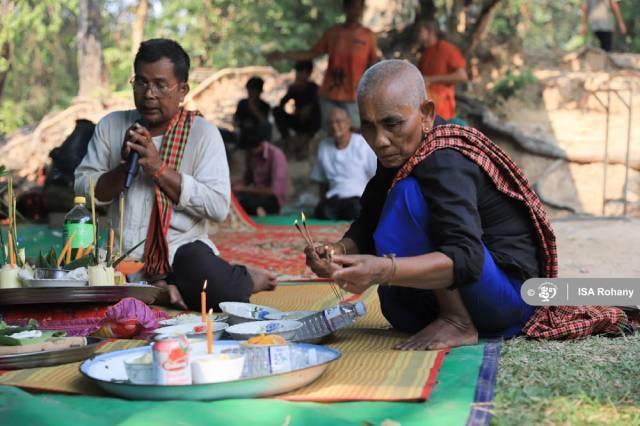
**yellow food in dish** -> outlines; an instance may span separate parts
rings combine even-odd
[[[252,337],[247,340],[247,344],[262,345],[278,345],[287,344],[286,339],[281,336],[273,334],[269,335],[260,334],[262,335]]]

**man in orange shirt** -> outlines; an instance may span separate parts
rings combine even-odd
[[[364,0],[343,0],[343,7],[346,17],[345,23],[333,26],[326,30],[320,39],[311,49],[306,51],[274,52],[268,55],[268,60],[272,61],[283,60],[312,60],[324,54],[328,54],[329,61],[324,80],[319,92],[323,122],[325,122],[331,109],[338,107],[346,110],[354,128],[360,128],[360,122],[356,99],[356,90],[361,77],[365,70],[372,64],[378,61],[380,57],[375,33],[360,24],[360,20],[364,6]]]
[[[436,20],[430,20],[420,23],[418,39],[424,50],[418,64],[419,69],[423,75],[429,96],[436,105],[436,114],[449,121],[456,116],[455,107],[455,83],[468,81],[465,60],[458,48],[440,37],[439,25]]]

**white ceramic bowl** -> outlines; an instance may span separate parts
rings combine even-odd
[[[197,337],[206,337],[206,324],[200,322],[196,323],[181,324],[158,328],[159,329],[154,330],[154,334],[163,337],[173,337],[183,335],[185,335],[190,338]],[[220,339],[225,329],[226,329],[230,326],[226,323],[222,322],[213,322],[213,333],[215,339]]]
[[[219,304],[220,308],[225,314],[229,315],[229,324],[233,325],[246,322],[265,320],[267,315],[280,312],[279,310],[265,306],[247,303],[237,302],[224,302]]]
[[[192,357],[190,364],[192,379],[193,384],[199,384],[223,382],[237,380],[240,378],[243,372],[245,360],[245,355],[240,353],[222,354],[215,353],[211,354],[197,355]]]
[[[268,320],[299,320],[315,314],[318,312],[316,311],[289,311],[287,312],[280,312],[268,314],[265,318]]]
[[[301,322],[293,320],[273,320],[269,321],[263,321],[247,322],[231,326],[225,330],[234,340],[246,340],[254,336],[276,334],[281,336],[287,340],[292,340],[295,336],[297,332],[303,325]]]

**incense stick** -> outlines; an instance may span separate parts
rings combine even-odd
[[[122,257],[123,243],[123,236],[124,218],[125,196],[124,192],[121,192],[120,196],[119,211],[120,215],[119,232],[119,246],[118,257]]]
[[[99,255],[98,247],[97,226],[95,208],[95,195],[94,191],[95,191],[93,179],[93,175],[89,177],[90,192],[91,206],[92,216],[92,220],[94,228],[94,242],[96,263],[98,263],[98,259]]]
[[[300,227],[298,223],[298,219],[294,220],[294,224],[296,228],[299,232],[309,247],[313,247],[313,243],[310,241],[309,241],[307,237]]]
[[[303,227],[306,232],[308,239],[312,247],[313,247],[314,243],[306,224],[306,218],[303,211],[302,213],[301,211],[301,216]]]

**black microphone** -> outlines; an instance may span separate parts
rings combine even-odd
[[[127,173],[124,185],[124,189],[129,189],[132,184],[133,180],[137,174],[139,169],[138,165],[140,154],[136,151],[131,149],[128,159],[127,169]],[[145,126],[144,119],[140,119],[135,122],[141,126]]]

